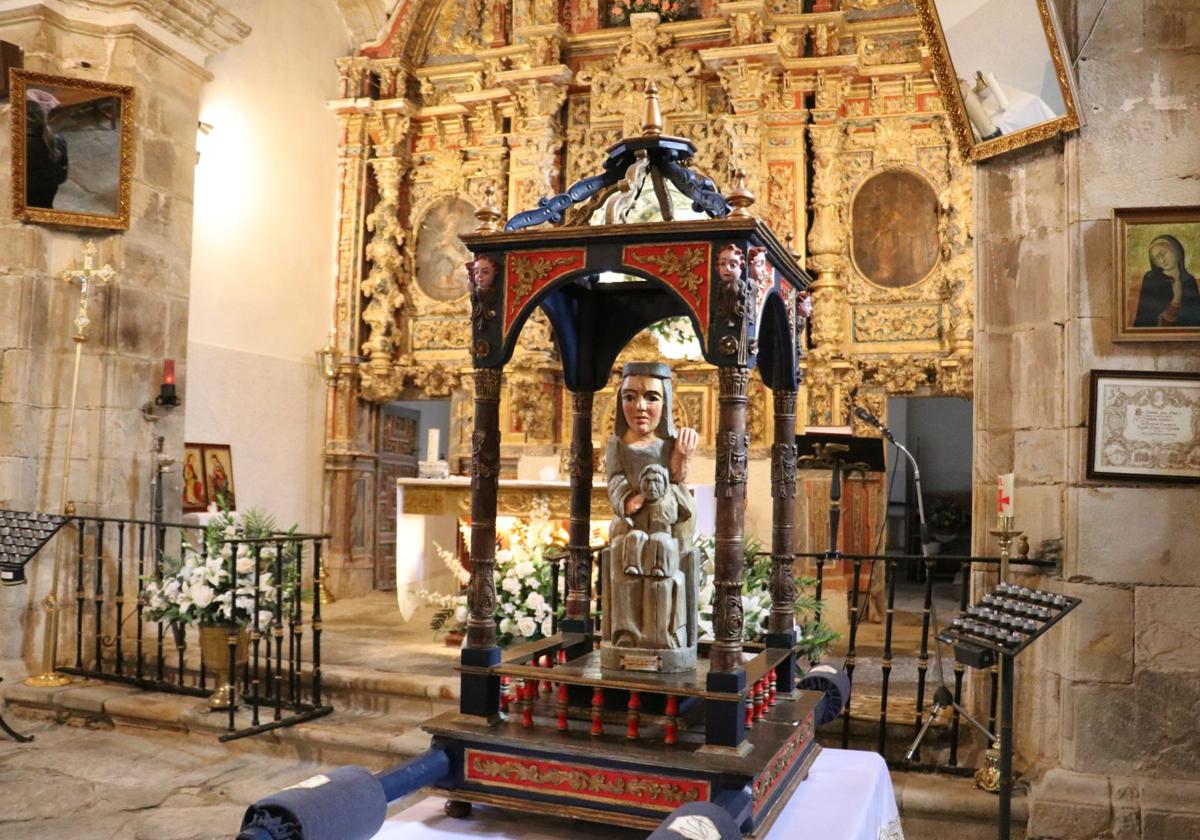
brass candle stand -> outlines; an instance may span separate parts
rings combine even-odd
[[[75,330],[72,338],[75,343],[71,391],[63,470],[60,488],[60,510],[66,517],[75,515],[75,506],[68,499],[77,398],[83,345],[88,339],[87,330],[91,322],[88,313],[92,293],[96,286],[105,286],[115,278],[115,270],[108,263],[97,269],[97,249],[94,241],[88,240],[83,251],[83,267],[79,269],[67,269],[60,273],[59,278],[69,284],[79,283],[81,291],[78,311],[73,323]],[[46,612],[46,625],[43,643],[42,672],[24,680],[26,685],[47,688],[61,687],[72,682],[69,677],[55,672],[55,659],[58,643],[61,603],[57,597],[63,561],[64,543],[60,542],[53,565],[52,585],[42,604]]]
[[[977,787],[991,793],[998,793],[1001,787],[1002,779],[1001,761],[1002,751],[1001,747],[1005,734],[1002,727],[1000,733],[985,754],[985,764],[976,773],[974,778]],[[1020,535],[1021,531],[1013,529],[1013,516],[998,516],[998,527],[989,529],[989,533],[998,539],[1000,566],[998,583],[1007,583],[1012,544],[1015,537]],[[1003,668],[1000,668],[998,691],[1002,694],[1004,690],[1003,677]],[[1012,737],[1010,729],[1007,737]]]

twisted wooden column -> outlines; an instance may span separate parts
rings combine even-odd
[[[500,453],[499,404],[502,373],[498,368],[475,368],[475,425],[472,437],[471,528],[470,548],[471,570],[468,599],[469,615],[467,629],[466,647],[473,649],[495,648],[496,644],[495,608],[496,600],[494,572],[496,547],[496,518]]]
[[[795,391],[775,390],[773,394],[774,406],[774,440],[771,459],[771,479],[773,503],[772,536],[772,567],[770,581],[771,606],[768,628],[770,634],[792,633],[794,627],[795,584],[793,568],[796,464],[797,454],[795,439],[797,395]]]
[[[564,631],[574,633],[590,633],[590,621],[591,557],[589,546],[591,528],[590,513],[593,476],[592,413],[594,393],[590,391],[572,392],[572,438],[570,452],[570,498],[568,587]]]
[[[746,431],[746,413],[749,370],[746,366],[719,367],[719,413],[716,446],[716,481],[717,505],[715,547],[714,643],[710,655],[711,671],[728,673],[743,671],[742,648],[744,616],[741,598],[743,585],[744,523],[749,440]]]

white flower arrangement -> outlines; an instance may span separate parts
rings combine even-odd
[[[547,553],[566,546],[568,534],[551,516],[548,502],[542,497],[534,500],[529,519],[498,518],[498,548],[496,555],[498,642],[505,647],[518,637],[527,640],[537,640],[551,635],[553,626],[551,604],[552,588],[551,561],[545,558]],[[465,628],[468,614],[465,591],[451,595],[432,593],[422,589],[414,594],[438,610],[431,622],[432,629],[462,632]],[[453,552],[434,544],[439,557],[464,588],[469,581],[469,575]],[[463,526],[464,536],[469,536],[469,527]]]
[[[152,619],[188,625],[252,624],[255,604],[255,561],[252,545],[237,542],[237,557],[233,556],[234,544],[228,541],[260,538],[277,534],[273,520],[268,516],[252,511],[240,520],[225,511],[205,529],[203,546],[200,550],[185,541],[180,560],[164,556],[161,579],[154,577],[147,579],[142,597]],[[258,602],[258,625],[260,629],[271,626],[274,618],[272,609],[278,593],[274,574],[276,551],[275,545],[264,545],[259,549]],[[289,547],[283,551],[284,596],[286,601],[293,594],[294,550]]]
[[[762,641],[768,630],[771,601],[769,586],[771,560],[769,556],[757,556],[762,548],[761,542],[752,537],[745,544],[742,602],[744,622],[743,638],[750,643]],[[818,605],[814,597],[804,591],[816,582],[805,578],[796,578],[796,598],[794,606],[798,644],[808,657],[818,657],[838,635],[815,617]],[[694,540],[701,559],[701,585],[698,599],[700,606],[698,625],[700,637],[713,638],[714,558],[714,541],[712,537],[699,536]]]

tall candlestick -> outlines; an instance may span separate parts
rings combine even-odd
[[[425,460],[430,461],[439,460],[440,429],[436,428],[430,428],[427,433],[427,439],[426,456]]]

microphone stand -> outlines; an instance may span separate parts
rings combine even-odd
[[[911,762],[928,730],[942,709],[949,707],[954,709],[985,736],[989,745],[997,739],[991,732],[955,701],[945,682],[940,643],[937,638],[938,619],[935,596],[930,598],[931,621],[934,631],[934,660],[935,678],[938,685],[933,694],[933,703],[928,716],[905,755],[905,760]],[[885,438],[906,457],[912,468],[917,501],[922,556],[926,562],[926,574],[932,574],[931,557],[928,550],[929,530],[925,515],[919,465],[909,450],[897,440],[891,430],[865,409],[856,406],[852,411],[860,419],[878,429]]]

